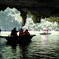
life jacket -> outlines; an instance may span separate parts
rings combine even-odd
[[[30,32],[26,31],[25,30],[24,35],[28,36],[30,34],[28,33]]]
[[[19,36],[22,36],[23,35],[23,31],[19,31]]]

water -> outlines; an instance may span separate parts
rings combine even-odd
[[[6,39],[2,38],[0,38],[0,59],[59,59],[59,34],[55,33],[57,34],[45,35],[41,35],[39,34],[35,36],[31,39],[33,41],[29,43],[31,44],[22,46],[20,45],[13,46],[11,45],[7,45],[6,42],[7,42]]]

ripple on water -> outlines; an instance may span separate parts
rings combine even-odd
[[[25,46],[18,45],[16,46],[6,45],[6,40],[5,39],[1,39],[0,37],[0,59],[59,59],[59,35],[52,35],[44,36],[38,35],[36,36],[31,39],[33,41],[28,45],[23,45]]]

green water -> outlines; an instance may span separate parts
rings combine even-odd
[[[5,43],[7,42],[6,39],[2,38],[0,38],[0,59],[59,59],[59,33],[57,32],[53,33],[49,34],[51,35],[41,35],[37,33],[32,33],[30,34],[35,34],[37,35],[32,38],[32,40],[31,38],[32,42],[31,41],[29,45],[21,46],[20,44],[16,46],[8,45]],[[7,33],[6,33],[2,33],[0,34],[7,35]],[[9,32],[8,35],[10,34]]]

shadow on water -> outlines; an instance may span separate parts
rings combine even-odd
[[[2,59],[1,50],[2,50],[1,45],[2,44],[0,44],[0,58]],[[1,39],[0,37],[0,43],[1,43]]]
[[[6,44],[7,41],[4,39],[0,38],[0,59],[59,59],[59,35],[38,35],[36,36],[31,39],[33,41],[31,42],[30,43],[26,45],[21,45],[23,44],[19,45],[21,44],[15,45]]]
[[[24,46],[19,46],[21,51],[20,52],[21,56],[19,57],[22,59],[29,59],[27,55],[28,53],[28,45]]]
[[[2,40],[2,38],[0,38],[0,59],[3,59],[2,52],[3,54],[2,49],[4,49],[6,47],[5,43],[6,45],[6,40]]]
[[[28,59],[27,55],[28,53],[28,45],[7,45],[11,47],[10,51],[11,49],[10,53],[11,51],[12,57],[10,58],[15,59]]]
[[[48,35],[41,35],[41,43],[43,50],[46,46],[47,40],[48,39]]]
[[[0,59],[28,59],[27,56],[28,52],[26,51],[28,51],[28,47],[30,44],[31,43],[26,44],[22,45],[24,44],[12,45],[8,44],[8,43],[5,39],[1,39],[0,37],[0,43],[1,41],[0,46]]]

